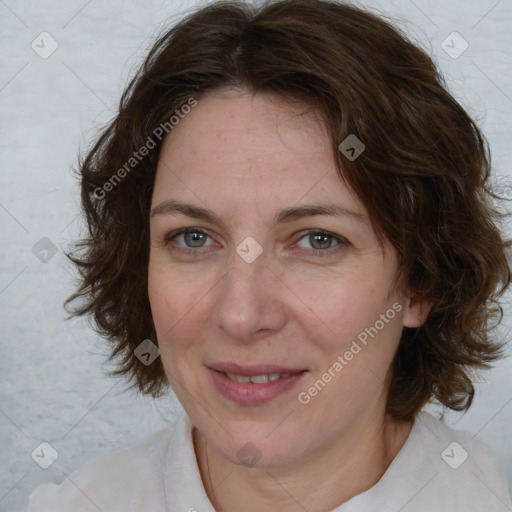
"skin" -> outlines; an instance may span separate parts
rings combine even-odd
[[[394,421],[385,411],[390,374],[389,369],[404,326],[415,327],[422,324],[427,311],[395,286],[398,267],[397,252],[387,243],[381,248],[361,202],[339,177],[328,135],[319,115],[303,105],[287,103],[281,98],[229,88],[208,93],[165,139],[160,156],[151,209],[173,199],[212,210],[223,222],[211,222],[174,212],[156,213],[150,220],[149,297],[163,364],[169,381],[195,427],[192,435],[202,481],[216,511],[329,511],[374,485],[381,477],[406,440],[412,423]],[[298,386],[265,404],[245,407],[228,400],[216,390],[206,365],[222,361],[236,362],[241,365],[264,363],[309,369]],[[297,394],[308,389],[348,349],[359,333],[371,326],[397,302],[403,307],[379,332],[306,406],[298,401]],[[341,206],[361,216],[313,215],[272,226],[275,210],[294,206],[330,203]],[[249,264],[235,252],[238,245],[249,235],[262,247],[262,255]],[[261,455],[252,468],[239,460],[236,453],[250,441]],[[207,234],[199,239],[199,247],[183,236],[172,237],[177,230],[187,227],[199,228]],[[326,238],[309,237],[311,230],[327,231]]]

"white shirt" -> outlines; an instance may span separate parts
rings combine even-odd
[[[192,437],[193,425],[186,414],[174,426],[163,430],[128,448],[94,458],[79,468],[60,484],[43,484],[31,494],[28,512],[216,512],[205,493],[195,455]],[[428,413],[422,411],[417,417],[406,442],[380,480],[371,488],[338,507],[333,512],[501,512],[512,511],[512,505],[505,476],[497,461],[485,444],[468,433],[452,429]]]

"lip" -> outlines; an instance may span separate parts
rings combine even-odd
[[[226,363],[221,366],[229,369],[225,370],[219,370],[208,367],[209,372],[211,376],[216,389],[227,399],[239,405],[251,406],[255,406],[267,403],[295,387],[303,378],[308,370],[300,370],[270,365],[263,365],[244,367],[234,364]],[[232,373],[238,375],[243,375],[250,376],[274,373],[291,373],[292,375],[273,381],[265,383],[257,384],[251,382],[245,383],[234,381],[227,377],[224,372]],[[218,369],[221,365],[214,365]]]

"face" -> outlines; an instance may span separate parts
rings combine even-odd
[[[380,246],[362,204],[338,176],[328,134],[320,118],[305,107],[289,104],[275,97],[225,88],[200,98],[196,107],[174,128],[162,147],[152,201],[149,296],[163,364],[169,381],[193,423],[215,450],[229,461],[240,465],[245,451],[254,451],[252,464],[264,467],[288,464],[321,449],[325,449],[373,415],[385,410],[389,369],[404,325],[413,326],[415,315],[406,297],[394,287],[397,270],[397,255],[390,245]]]

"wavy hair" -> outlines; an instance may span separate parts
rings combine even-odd
[[[148,298],[149,212],[161,142],[154,132],[187,102],[220,87],[239,86],[255,93],[271,92],[287,100],[302,101],[319,111],[327,125],[340,176],[351,187],[366,207],[379,241],[389,240],[401,256],[399,275],[402,286],[419,299],[432,305],[425,322],[420,328],[404,328],[394,361],[387,405],[388,412],[397,419],[412,419],[426,402],[435,401],[454,410],[468,410],[474,395],[472,370],[484,368],[503,354],[503,344],[490,335],[503,316],[498,300],[510,283],[510,270],[505,251],[509,243],[501,237],[489,183],[490,161],[488,145],[476,124],[450,93],[430,56],[380,16],[331,0],[281,0],[257,7],[242,1],[221,1],[193,11],[159,38],[122,95],[118,113],[85,156],[79,160],[82,205],[89,232],[68,255],[79,271],[78,289],[65,303],[72,316],[89,315],[97,332],[109,341],[111,358],[117,362],[116,374],[125,375],[141,392],[159,397],[168,386],[160,358],[147,367],[138,360],[133,351],[145,339],[157,340]],[[353,133],[366,145],[363,154],[351,162],[337,147]],[[140,158],[141,148],[148,146],[149,137],[155,145]],[[80,298],[80,303],[70,310],[71,303]]]

